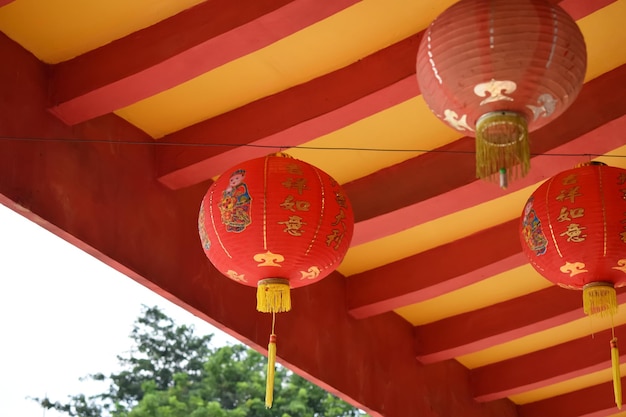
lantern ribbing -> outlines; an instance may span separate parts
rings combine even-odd
[[[520,219],[520,234],[523,251],[537,272],[552,282],[569,289],[582,290],[584,313],[590,316],[612,317],[617,313],[618,305],[615,287],[626,286],[626,170],[607,166],[601,163],[592,162],[560,173],[547,180],[534,191],[527,201]],[[622,405],[621,381],[617,339],[613,336],[611,343],[611,357],[615,402],[619,409]]]
[[[478,178],[492,180],[500,176],[500,185],[505,187],[508,181],[526,175],[530,165],[529,133],[552,121],[566,110],[577,96],[583,84],[586,69],[587,55],[583,36],[575,21],[560,7],[545,0],[460,0],[441,13],[428,27],[421,41],[417,56],[416,73],[422,96],[433,113],[449,126],[466,135],[476,137],[476,174]]]
[[[257,307],[259,311],[272,314],[272,328],[269,342],[266,391],[266,407],[272,407],[276,353],[275,314],[292,310],[290,290],[317,282],[332,273],[340,263],[348,250],[353,233],[354,217],[350,203],[341,186],[329,175],[309,164],[281,153],[243,162],[234,166],[216,180],[208,190],[201,204],[198,220],[199,235],[206,255],[217,270],[227,277],[239,283],[257,288]]]

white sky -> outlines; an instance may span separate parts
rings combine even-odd
[[[179,324],[193,324],[198,334],[215,333],[214,345],[237,342],[218,330],[58,237],[0,204],[0,417],[59,417],[63,415],[52,411],[44,412],[35,402],[25,397],[43,397],[47,394],[53,400],[65,400],[69,395],[81,393],[92,394],[104,391],[108,385],[80,382],[79,377],[98,372],[108,373],[117,369],[116,356],[128,350],[131,344],[129,337],[133,321],[140,315],[142,303],[149,306],[157,305]]]

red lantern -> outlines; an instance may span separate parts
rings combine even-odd
[[[615,288],[626,285],[626,170],[597,163],[593,163],[562,172],[544,182],[528,199],[521,217],[520,232],[523,250],[533,267],[545,278],[565,288],[582,290],[585,314],[614,315],[617,311],[617,302]],[[621,392],[616,338],[611,343],[612,351],[616,400],[617,405],[621,408]]]
[[[340,185],[327,174],[311,165],[283,154],[275,154],[240,163],[227,171],[214,182],[204,197],[199,214],[199,233],[206,256],[222,274],[241,284],[257,287],[257,309],[263,312],[276,313],[291,310],[290,289],[315,283],[333,272],[345,256],[351,242],[354,220],[350,203]],[[272,379],[276,337],[272,329],[269,348],[268,387],[265,404],[270,408],[272,401]]]
[[[530,153],[527,133],[545,125],[563,113],[577,96],[582,86],[586,69],[586,51],[583,36],[575,22],[562,8],[545,0],[462,0],[450,7],[432,22],[423,36],[417,57],[417,76],[423,98],[435,115],[453,128],[467,135],[476,137],[476,175],[480,178],[490,179],[499,173],[502,188],[506,187],[508,179],[526,175],[530,167]]]

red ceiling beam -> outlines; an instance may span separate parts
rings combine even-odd
[[[6,6],[7,5],[11,3],[16,0],[0,0],[0,7]]]
[[[556,417],[606,417],[618,414],[620,411],[615,405],[612,382],[608,382],[594,386],[547,399],[531,403],[518,406],[519,417],[539,417],[543,416]],[[622,377],[622,386],[626,385],[626,379]]]
[[[521,251],[518,234],[518,218],[508,222],[480,232],[468,237],[347,278],[349,312],[356,318],[364,318],[390,311],[403,306],[429,299],[504,271],[524,264],[528,261]],[[419,203],[420,210],[415,206],[405,207],[391,214],[356,223],[353,246],[394,233],[390,216],[397,217],[397,222],[404,218],[410,219],[409,227],[497,197],[502,192],[491,184],[476,181],[471,184]],[[625,144],[623,133],[626,129],[626,115],[625,115],[553,151],[560,152],[583,153],[592,149],[596,152],[603,153]],[[573,166],[576,158],[556,158],[541,156],[533,159],[535,168],[527,178],[511,187],[511,191],[525,187]],[[469,260],[461,267],[445,261],[450,257]],[[491,251],[485,251],[484,247],[492,247]],[[492,242],[500,242],[497,246],[492,246]]]
[[[596,0],[592,2],[583,0],[564,0],[560,1],[552,1],[555,3],[559,3],[559,5],[571,15],[574,20],[580,19],[592,13],[617,1],[618,0]]]
[[[470,354],[492,346],[504,343],[584,317],[581,293],[554,286],[507,301],[417,327],[415,329],[417,357],[422,363],[431,363]],[[626,302],[626,290],[618,288],[618,300],[620,304]]]
[[[527,263],[527,259],[522,252],[518,235],[518,225],[519,221],[516,219],[482,231],[468,237],[366,272],[347,277],[347,302],[349,311],[352,316],[360,319],[390,311],[400,307],[426,300],[477,282],[485,278]],[[465,259],[462,263],[447,262],[450,259]],[[486,252],[487,244],[491,249]],[[490,242],[499,242],[492,246]]]
[[[354,246],[369,242],[451,214],[503,196],[536,184],[566,169],[570,169],[580,162],[585,162],[596,155],[601,155],[626,144],[623,133],[626,128],[626,113],[613,120],[607,120],[605,124],[541,155],[533,157],[531,161],[532,169],[525,178],[513,182],[505,192],[494,184],[478,180],[449,190],[450,183],[442,183],[441,193],[411,205],[401,207],[391,212],[356,222],[352,245]],[[393,194],[397,190],[402,189],[406,182],[408,176],[398,176],[395,183],[388,184],[387,195]],[[353,190],[348,183],[346,188],[356,212],[363,214],[363,201],[353,199]],[[436,176],[425,176],[415,178],[429,178],[429,181],[414,181],[419,184],[431,183],[440,183]],[[450,158],[447,168],[454,172],[455,166],[452,161],[459,158]],[[371,195],[376,195],[373,189]],[[420,171],[418,166],[416,172]]]
[[[197,144],[201,146],[167,147],[158,148],[156,156],[161,182],[173,189],[185,187],[219,175],[236,161],[241,161],[264,155],[269,152],[299,145],[381,111],[393,105],[414,97],[420,93],[414,77],[415,57],[421,37],[420,33],[402,41],[339,70],[200,123],[165,137],[161,141],[165,143]],[[207,139],[213,143],[208,147],[202,145],[207,143]],[[239,146],[249,144],[254,146]]]
[[[197,207],[207,187],[201,185],[174,192],[165,188],[154,179],[152,146],[142,145],[64,141],[16,141],[2,140],[0,146],[0,200],[99,259],[263,352],[271,327],[271,316],[256,312],[254,288],[237,284],[218,273],[203,254],[197,233]],[[279,316],[277,324],[279,361],[375,416],[400,417],[411,415],[438,417],[461,415],[468,417],[516,417],[515,406],[506,399],[481,405],[472,398],[468,371],[453,360],[426,368],[416,361],[412,344],[414,328],[395,314],[381,315],[366,321],[350,318],[345,309],[345,280],[335,272],[320,283],[293,291],[293,311]],[[25,51],[14,47],[14,43],[0,35],[0,56],[13,65],[0,67],[3,96],[0,107],[4,115],[27,130],[33,125],[48,126],[53,133],[75,134],[79,139],[106,140],[117,133],[143,142],[146,136],[115,116],[109,116],[69,129],[45,111],[46,68]],[[0,128],[0,136],[8,135],[4,123]],[[389,380],[394,382],[393,390],[389,388]]]
[[[73,59],[53,66],[51,88],[51,104],[50,111],[66,123],[72,125],[109,113],[176,86],[228,62],[266,46],[353,5],[357,0],[320,1],[316,0],[281,0],[233,2],[228,0],[207,1],[156,24]]]
[[[475,180],[474,139],[466,137],[436,150],[346,184],[344,187],[355,209],[355,215],[358,223],[353,241],[354,246],[380,237],[371,232],[385,229],[388,233],[394,233],[423,222],[502,196],[503,191],[489,183]],[[506,192],[513,192],[551,176],[563,169],[571,167],[582,159],[587,160],[586,155],[570,158],[540,155],[545,154],[602,154],[626,142],[614,136],[607,140],[607,134],[619,133],[621,127],[599,129],[594,133],[589,133],[626,114],[626,65],[623,65],[585,84],[578,98],[562,116],[540,130],[531,133],[531,151],[535,156],[531,161],[531,171],[525,179],[513,182]],[[430,181],[406,181],[405,178],[428,178]],[[371,195],[385,195],[385,199],[372,199]],[[447,212],[440,211],[444,207],[450,207]]]
[[[419,33],[340,70],[216,117],[165,137],[162,141],[171,143],[200,144],[206,143],[208,138],[219,138],[219,143],[226,146],[197,147],[189,146],[182,149],[163,147],[158,150],[157,157],[160,180],[167,186],[174,189],[198,183],[219,174],[237,160],[244,160],[263,155],[272,150],[296,146],[354,122],[373,113],[400,103],[419,94],[415,73],[415,59],[420,40],[423,33]],[[561,4],[569,11],[575,12],[579,18],[598,9],[601,5],[596,3],[590,8],[585,0],[569,0]],[[429,175],[437,184],[444,183],[451,173],[459,169],[448,169],[448,162],[443,169],[436,170],[442,175]],[[466,183],[474,179],[473,165],[463,162],[469,169],[467,178],[463,175],[452,180],[451,184]],[[452,146],[451,151],[473,152],[473,146],[468,148],[463,143],[462,150]],[[390,195],[390,202],[400,198],[408,198]],[[248,144],[259,147],[236,147],[242,144]],[[401,195],[409,196],[415,193],[404,191]],[[375,204],[372,210],[379,209]]]
[[[561,382],[587,374],[606,369],[610,369],[611,365],[609,342],[612,338],[611,329],[548,348],[471,370],[471,378],[474,395],[477,401],[492,401],[496,399],[507,397]],[[622,341],[626,335],[626,325],[615,328],[615,335]],[[621,362],[626,361],[626,353],[622,349]]]

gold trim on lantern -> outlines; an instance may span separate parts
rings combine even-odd
[[[617,312],[618,306],[616,294],[616,291],[612,283],[606,282],[594,282],[585,285],[583,288],[583,301],[585,314],[603,317],[608,316],[614,316]]]
[[[259,281],[257,291],[257,310],[266,313],[271,313],[286,312],[291,310],[290,286],[288,279],[278,278],[267,278]]]
[[[502,187],[506,188],[507,181],[525,176],[530,168],[530,149],[528,137],[528,130],[526,118],[521,114],[508,111],[493,111],[485,114],[479,118],[476,124],[476,176],[481,179],[494,180],[498,177]]]

